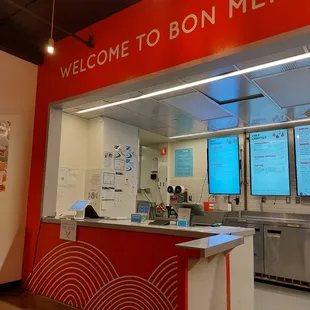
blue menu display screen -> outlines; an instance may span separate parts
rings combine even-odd
[[[310,196],[310,126],[306,125],[307,126],[303,126],[295,127],[294,131],[295,133],[295,158],[296,166],[297,188],[297,195],[302,196]]]
[[[215,195],[240,195],[240,180],[239,157],[239,141],[238,136],[229,136],[231,137],[216,138],[208,139],[208,162],[209,184],[209,193]]]
[[[254,133],[250,133],[250,159],[251,181],[251,194],[261,196],[290,196],[290,185],[289,162],[288,129],[279,129],[281,130],[276,130]]]

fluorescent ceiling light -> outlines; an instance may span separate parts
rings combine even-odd
[[[146,99],[148,98],[170,93],[177,91],[194,87],[206,84],[240,75],[247,74],[257,71],[282,65],[310,58],[310,52],[307,53],[291,57],[275,61],[269,63],[263,64],[248,68],[209,78],[197,81],[166,89],[139,96],[123,100],[116,102],[82,110],[76,113],[80,114],[94,111],[110,107],[116,106],[135,101]]]
[[[178,136],[169,137],[169,139],[179,139],[191,137],[204,136],[213,135],[217,133],[226,134],[224,133],[232,134],[235,132],[239,132],[247,130],[264,129],[268,129],[272,130],[271,126],[283,126],[284,128],[288,126],[289,125],[297,125],[300,123],[304,124],[309,123],[310,123],[310,119],[303,119],[299,120],[296,120],[287,122],[277,123],[273,123],[261,125],[251,126],[242,127],[231,129],[222,130],[214,131],[210,131],[198,133],[182,135]]]

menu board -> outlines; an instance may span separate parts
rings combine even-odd
[[[268,196],[290,196],[289,158],[288,141],[288,129],[282,129],[280,130],[276,130],[254,133],[250,133],[250,159],[251,181],[251,195]]]
[[[302,196],[310,196],[310,126],[298,126],[300,127],[295,127],[294,131],[295,135],[295,158],[296,166],[297,188],[297,195]]]
[[[208,162],[209,184],[209,193],[215,195],[240,195],[240,180],[239,157],[239,141],[238,136],[229,136],[231,137],[213,138],[208,140]]]

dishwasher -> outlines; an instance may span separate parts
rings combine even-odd
[[[291,285],[308,289],[310,289],[310,215],[300,214],[273,213],[249,211],[242,211],[241,214],[237,212],[231,212],[226,214],[223,222],[225,226],[236,226],[254,228],[256,233],[253,238],[254,246],[254,259],[255,277],[256,279]]]
[[[253,240],[254,254],[253,252],[254,260],[254,272],[257,274],[263,274],[265,273],[264,268],[264,226],[259,224],[252,224],[241,221],[228,219],[224,219],[224,225],[227,226],[251,228],[255,229],[255,235],[253,236]]]
[[[264,254],[265,273],[275,280],[279,278],[284,280],[288,279],[293,282],[310,282],[310,229],[305,229],[289,227],[273,226],[265,225],[264,232],[265,256]]]

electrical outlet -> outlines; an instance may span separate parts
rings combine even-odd
[[[291,197],[286,197],[286,204],[291,204]]]
[[[301,201],[300,197],[296,196],[295,198],[295,202],[296,204],[300,204],[301,202]]]
[[[266,197],[262,197],[261,200],[262,203],[266,203]]]

